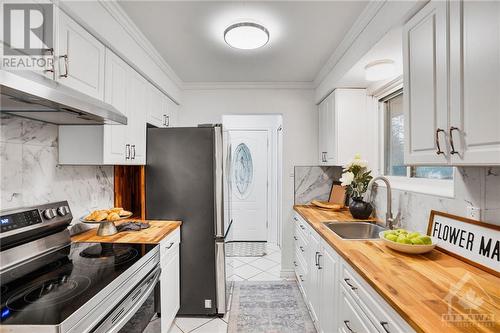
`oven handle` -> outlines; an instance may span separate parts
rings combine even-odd
[[[153,272],[148,275],[146,284],[149,284],[148,288],[145,291],[138,299],[134,301],[134,305],[125,313],[121,313],[120,317],[113,319],[114,324],[110,328],[105,331],[108,333],[112,333],[117,332],[124,326],[125,322],[129,320],[142,305],[149,296],[155,287],[160,277],[161,272],[161,268],[158,266]]]

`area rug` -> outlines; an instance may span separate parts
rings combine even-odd
[[[235,282],[233,291],[231,309],[229,315],[228,333],[316,333],[315,328],[301,294],[295,281],[282,280],[284,281],[256,282],[245,281],[243,282]]]
[[[267,242],[228,242],[225,246],[226,256],[231,257],[260,257],[266,255],[266,249]]]

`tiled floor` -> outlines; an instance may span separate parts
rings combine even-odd
[[[278,246],[268,243],[266,255],[261,257],[231,257],[227,258],[226,267],[226,271],[229,281],[272,281],[281,280],[280,276],[281,264],[281,252]],[[229,316],[227,313],[223,318],[191,317],[177,317],[174,323],[168,333],[226,333]],[[143,333],[165,333],[160,331],[160,319],[154,316],[150,323]]]

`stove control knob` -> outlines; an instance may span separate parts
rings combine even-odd
[[[47,219],[53,219],[56,215],[56,210],[54,209],[47,209],[43,211],[43,216]]]
[[[57,208],[57,214],[60,216],[64,216],[68,214],[69,213],[69,209],[68,206],[61,206]]]

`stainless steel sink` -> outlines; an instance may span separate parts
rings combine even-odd
[[[327,227],[340,237],[344,239],[378,239],[381,231],[388,230],[385,228],[380,226],[373,223],[353,221],[349,221],[347,222],[324,222],[325,226]]]

